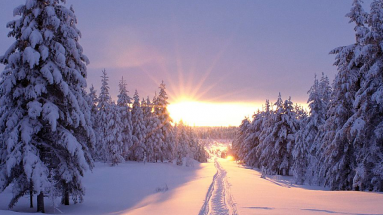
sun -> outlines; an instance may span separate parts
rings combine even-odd
[[[174,122],[178,122],[181,120],[185,123],[192,126],[237,126],[241,123],[242,119],[246,116],[250,116],[261,106],[254,103],[237,103],[239,102],[226,103],[197,101],[184,99],[178,102],[172,103],[168,106],[168,110],[170,115]]]
[[[227,160],[232,161],[234,160],[234,157],[229,155],[229,156],[226,157]]]

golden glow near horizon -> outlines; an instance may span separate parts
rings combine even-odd
[[[186,124],[192,126],[239,126],[242,121],[246,116],[251,119],[252,115],[260,109],[261,111],[263,103],[239,102],[231,102],[221,103],[207,102],[188,100],[183,100],[178,102],[172,103],[168,105],[168,110],[172,119],[176,123],[182,120]],[[308,104],[299,104],[305,108],[306,108]]]
[[[229,155],[229,156],[226,157],[227,160],[232,161],[234,160],[234,157]]]
[[[254,112],[261,108],[262,104],[248,103],[223,103],[203,102],[187,100],[176,102],[177,103],[172,103],[168,106],[168,110],[174,122],[178,122],[181,120],[185,123],[191,126],[238,126],[244,118],[246,116],[252,116]]]

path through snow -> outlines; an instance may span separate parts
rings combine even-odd
[[[205,200],[204,204],[201,209],[199,215],[213,215],[217,214],[222,215],[238,215],[237,210],[232,196],[230,192],[230,186],[227,180],[226,176],[227,172],[223,169],[217,159],[215,157],[214,164],[217,170],[216,174],[214,175],[213,180],[210,186],[207,194]]]

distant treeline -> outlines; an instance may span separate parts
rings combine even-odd
[[[238,129],[239,128],[234,126],[222,127],[213,127],[204,126],[200,127],[193,127],[194,132],[200,140],[201,139],[234,139],[237,131]]]

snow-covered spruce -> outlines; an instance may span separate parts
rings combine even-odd
[[[0,173],[0,193],[12,183],[14,196],[8,207],[13,207],[19,198],[28,193],[38,195],[38,211],[44,212],[44,195],[48,195],[50,191],[55,189],[62,192],[63,203],[69,204],[69,195],[75,202],[83,200],[84,191],[81,179],[85,171],[93,167],[90,151],[94,142],[94,133],[92,127],[89,107],[85,97],[86,78],[87,74],[86,66],[89,62],[78,42],[81,35],[76,26],[77,21],[73,8],[68,9],[63,4],[64,0],[30,0],[14,9],[14,14],[22,17],[8,23],[7,27],[12,28],[8,35],[16,40],[0,59],[5,66],[5,70],[1,73],[0,92],[0,135],[0,148],[1,152]]]
[[[261,165],[265,167],[269,173],[276,173],[284,175],[288,175],[290,173],[292,165],[292,150],[294,146],[295,142],[295,134],[299,127],[294,109],[291,100],[287,100],[283,103],[280,94],[277,101],[275,104],[276,108],[275,112],[273,112],[272,117],[269,116],[268,122],[267,131],[262,139],[262,144],[259,148],[260,154],[259,160],[260,158]]]
[[[93,85],[89,88],[89,92],[87,96],[87,102],[90,109],[91,115],[91,119],[93,130],[96,131],[97,131],[98,123],[97,118],[96,120],[97,112],[97,107],[98,99],[96,90],[95,90]],[[95,131],[95,139],[97,140],[97,133]]]
[[[291,173],[293,160],[292,151],[295,145],[295,134],[299,129],[299,125],[298,121],[302,114],[301,108],[297,107],[293,107],[291,99],[287,100],[283,103],[280,93],[278,99],[275,105],[275,111],[271,108],[268,99],[263,111],[258,111],[258,113],[254,114],[251,124],[248,119],[243,120],[239,130],[238,136],[233,143],[233,151],[239,159],[244,161],[246,164],[260,168],[262,167],[267,173],[287,175]]]
[[[120,124],[122,140],[122,148],[121,148],[123,156],[127,160],[134,160],[134,156],[131,152],[133,151],[129,149],[131,149],[133,145],[132,132],[133,128],[132,127],[132,122],[131,109],[130,107],[131,103],[131,99],[128,95],[128,92],[126,88],[126,81],[122,78],[119,83],[119,91],[117,103],[118,113],[120,116]],[[117,120],[117,115],[116,118]]]
[[[382,11],[383,12],[383,1],[374,1],[371,5],[371,11],[365,20],[370,30],[366,33],[362,40],[363,47],[361,56],[364,60],[364,64],[361,68],[360,87],[356,93],[353,105],[357,112],[352,116],[353,122],[350,132],[350,135],[353,140],[354,148],[358,153],[355,157],[357,165],[353,182],[353,189],[383,191],[383,147],[382,143],[383,133],[383,76],[382,72],[383,68],[383,51],[381,45],[383,41],[383,28],[381,24],[383,21]]]
[[[108,83],[109,79],[107,75],[105,70],[103,69],[101,79],[102,77],[101,83],[102,83],[98,99],[97,108],[97,113],[94,117],[96,118],[97,124],[96,132],[97,134],[97,141],[93,156],[95,160],[107,162],[108,158],[107,141],[108,140],[110,115],[109,114],[111,111],[111,99],[109,93],[109,88]]]
[[[143,161],[145,156],[145,146],[146,128],[144,118],[144,114],[140,103],[140,99],[138,93],[137,89],[133,97],[134,100],[133,105],[131,112],[132,130],[132,137],[133,145],[130,150],[133,158],[133,160],[139,161]]]
[[[163,80],[159,87],[160,90],[158,96],[153,99],[154,113],[159,122],[158,129],[160,134],[162,138],[158,143],[156,152],[158,152],[158,157],[161,161],[166,160],[173,160],[174,141],[171,124],[172,120],[167,109],[168,101],[168,97],[166,92],[166,88]]]
[[[338,73],[334,81],[334,89],[329,106],[328,117],[324,126],[321,142],[323,150],[319,153],[321,165],[316,177],[326,179],[322,182],[333,189],[360,190],[374,190],[383,191],[382,172],[383,148],[381,144],[382,136],[382,104],[381,95],[383,83],[382,72],[382,50],[380,45],[382,41],[381,25],[382,21],[383,1],[374,0],[371,4],[370,13],[364,12],[360,1],[355,0],[348,16],[351,22],[355,22],[355,32],[356,42],[352,45],[336,48],[331,53],[336,54],[336,63]]]
[[[190,126],[186,125],[181,121],[175,125],[173,131],[175,142],[174,151],[174,155],[177,165],[184,165],[188,166],[191,164],[191,160],[194,159],[200,162],[207,162],[208,155],[205,150],[203,145],[199,142],[196,135]]]
[[[310,109],[309,116],[300,120],[300,129],[297,133],[295,139],[296,143],[293,152],[293,174],[297,184],[303,184],[305,180],[310,183],[318,181],[312,178],[312,177],[318,164],[316,154],[319,145],[315,140],[316,137],[319,131],[319,127],[323,125],[326,119],[327,106],[329,101],[329,97],[331,93],[331,88],[327,77],[322,72],[322,77],[320,81],[315,77],[313,85],[308,92],[309,96],[307,103]]]
[[[246,155],[243,154],[246,153],[242,151],[242,146],[247,135],[248,129],[250,125],[250,122],[248,117],[244,118],[239,126],[238,132],[234,139],[232,143],[232,148],[233,152],[238,159],[242,158]]]
[[[299,131],[295,135],[296,144],[293,151],[294,161],[294,174],[298,183],[306,182],[328,186],[335,190],[362,190],[383,191],[383,147],[381,143],[383,138],[383,72],[383,54],[382,47],[383,31],[381,23],[383,23],[383,0],[373,0],[369,14],[364,11],[360,0],[354,0],[351,10],[347,15],[355,25],[355,32],[356,42],[350,45],[337,48],[329,52],[336,55],[335,65],[339,71],[334,80],[332,91],[327,77],[323,76],[320,81],[315,80],[314,86],[309,91],[310,95],[309,100],[310,114],[308,118],[300,117],[298,111],[295,111],[299,121]],[[282,155],[272,156],[280,151],[277,147],[280,142],[277,137],[285,137],[275,133],[283,134],[285,129],[280,130],[278,126],[282,122],[284,117],[278,117],[279,107],[276,111],[271,111],[272,117],[265,117],[261,134],[255,136],[257,128],[241,125],[241,132],[233,144],[235,151],[242,160],[251,165],[258,165],[248,160],[253,160],[249,142],[258,145],[256,150],[260,165],[267,167],[273,166]],[[277,157],[277,160],[265,161],[270,157]],[[256,125],[257,116],[251,125]],[[262,168],[269,171],[271,168]],[[245,159],[248,154],[250,159]],[[259,143],[256,142],[258,136]]]
[[[145,139],[147,161],[150,162],[154,162],[163,161],[161,146],[163,146],[163,138],[164,140],[163,134],[161,130],[161,122],[158,117],[154,112],[152,112],[154,104],[157,98],[156,94],[153,98],[153,102],[150,101],[148,96],[146,103],[145,117],[147,132],[146,141]]]

